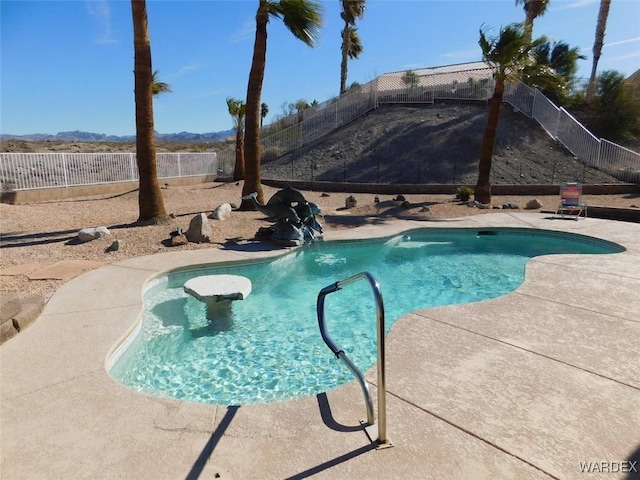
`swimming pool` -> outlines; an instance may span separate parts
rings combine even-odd
[[[505,229],[422,229],[389,238],[362,241],[328,242],[297,250],[272,260],[222,266],[201,266],[167,273],[149,284],[144,295],[145,308],[139,327],[110,361],[112,376],[132,389],[148,394],[168,396],[191,401],[227,405],[267,403],[312,395],[329,390],[352,380],[353,376],[323,343],[317,326],[316,297],[323,287],[362,271],[369,271],[379,282],[384,298],[388,330],[399,316],[421,308],[478,301],[504,295],[516,289],[523,281],[526,262],[534,256],[549,254],[597,254],[622,252],[621,246],[589,237],[539,230]],[[359,281],[326,298],[325,308],[328,330],[362,372],[366,371],[376,360],[375,307],[369,286]],[[183,292],[183,283],[196,276],[230,273],[245,276],[252,281],[252,292],[245,300],[234,302],[230,318],[206,320],[205,305]]]

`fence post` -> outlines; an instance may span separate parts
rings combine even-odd
[[[378,100],[378,89],[379,77],[375,77],[377,78],[372,82],[374,84],[372,85],[373,91],[373,97],[374,95],[373,101],[374,109],[376,109],[379,107]]]
[[[64,184],[66,189],[69,186],[68,181],[68,174],[66,158],[66,154],[64,153],[62,153],[62,159],[64,178]]]
[[[539,91],[540,90],[535,89],[532,103],[531,112],[531,117],[529,118],[536,120],[535,115],[535,111],[536,101],[538,97]]]
[[[556,139],[560,138],[558,136],[560,121],[563,110],[563,107],[560,107],[558,111],[558,115],[557,116],[555,130],[554,135]]]
[[[181,172],[181,161],[180,154],[178,151],[177,155],[178,173],[178,177],[180,178],[182,177]]]
[[[130,153],[130,165],[131,177],[131,181],[134,182],[135,180],[134,153]]]

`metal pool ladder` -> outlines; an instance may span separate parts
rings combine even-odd
[[[393,446],[387,435],[386,428],[386,390],[385,367],[385,321],[383,300],[379,285],[373,276],[367,272],[361,272],[345,279],[334,283],[322,289],[318,295],[317,304],[317,312],[320,332],[325,343],[339,359],[343,361],[357,379],[364,395],[367,413],[367,420],[361,422],[365,427],[367,433],[372,441],[375,436],[375,423],[373,403],[368,385],[363,375],[338,344],[331,338],[326,329],[324,310],[324,302],[326,295],[337,291],[349,284],[364,279],[368,281],[373,291],[377,313],[377,348],[378,352],[377,367],[378,389],[378,423],[376,444],[378,449]]]

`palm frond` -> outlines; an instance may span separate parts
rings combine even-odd
[[[269,2],[269,14],[282,19],[284,24],[292,33],[296,38],[302,41],[309,46],[314,46],[317,40],[322,24],[322,13],[323,9],[321,5],[311,0],[280,0],[276,2]]]
[[[364,50],[359,36],[357,32],[357,27],[351,27],[349,33],[349,43],[348,54],[349,58],[353,59],[357,59]]]

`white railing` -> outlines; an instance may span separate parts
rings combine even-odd
[[[0,179],[3,191],[37,189],[137,181],[139,179],[135,153],[0,153]],[[158,179],[214,174],[218,174],[217,153],[157,153]]]
[[[268,162],[286,153],[309,143],[352,121],[383,104],[428,104],[437,101],[474,101],[485,102],[493,95],[494,83],[491,70],[479,63],[416,70],[417,79],[407,84],[406,72],[387,73],[342,95],[264,127],[262,135],[262,162]],[[84,154],[60,153],[0,153],[0,179],[3,190],[19,190],[133,181],[139,180],[134,153],[106,153]],[[601,170],[625,182],[640,182],[640,154],[609,141],[596,138],[563,108],[558,108],[540,92],[521,83],[508,85],[503,101],[534,120],[584,164]],[[158,178],[167,178],[197,175],[212,175],[231,176],[235,165],[235,148],[216,153],[158,153]]]
[[[556,140],[560,143],[585,165],[597,169],[625,182],[640,183],[640,154],[622,146],[604,139],[597,138],[566,110],[562,107],[557,107],[538,90],[520,83],[509,88],[505,97],[505,101],[535,120]]]
[[[264,128],[262,143],[262,162],[268,162],[290,151],[300,147],[352,121],[382,104],[428,104],[437,101],[478,101],[485,102],[493,96],[494,82],[491,69],[475,62],[472,68],[465,70],[463,65],[429,69],[408,84],[406,72],[395,72],[384,74],[355,91],[328,101],[314,108],[313,115],[308,116],[301,122],[272,134],[268,134],[277,126],[271,125]],[[556,140],[566,148],[585,165],[599,169],[620,180],[630,182],[640,182],[640,154],[614,143],[597,138],[564,109],[556,106],[541,92],[522,83],[508,84],[503,100],[528,117],[535,120]],[[281,126],[291,123],[293,116],[280,121]],[[441,70],[445,73],[427,73],[432,70]]]
[[[262,161],[267,162],[325,135],[334,130],[343,126],[376,107],[376,90],[374,82],[370,82],[330,101],[314,107],[314,114],[294,125],[269,134],[280,127],[282,120],[265,128],[261,142]]]

